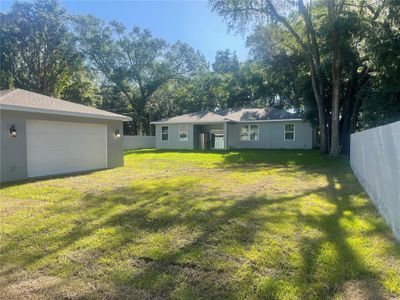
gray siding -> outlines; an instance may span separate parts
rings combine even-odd
[[[123,137],[117,138],[114,133],[118,129],[123,133],[122,121],[104,120],[91,118],[63,116],[47,114],[34,113],[0,110],[0,122],[1,126],[0,145],[0,182],[27,179],[27,173],[26,120],[44,120],[66,122],[93,123],[102,124],[107,124],[107,140],[108,168],[123,166]],[[17,131],[17,136],[14,138],[10,137],[9,130],[12,124],[15,124]]]
[[[231,123],[209,124],[201,125],[202,129],[223,129],[225,133],[225,148],[230,149],[311,149],[313,146],[313,128],[309,122],[297,121],[292,121],[288,122],[282,121],[271,121],[273,122]],[[193,126],[193,124],[188,124],[189,132],[188,142],[179,141],[179,124],[172,124],[164,125],[156,124],[156,149],[186,149],[191,150],[198,147],[198,136],[200,132],[199,126]],[[240,130],[242,125],[255,124],[259,125],[259,141],[240,141]],[[295,141],[284,141],[284,125],[287,123],[295,123]],[[161,141],[161,126],[169,126],[169,141]]]
[[[258,123],[254,122],[250,123],[232,124],[228,124],[228,147],[232,149],[311,149],[313,144],[313,129],[309,122],[297,121],[284,122],[276,121],[272,122],[262,122]],[[243,125],[248,125],[251,124],[259,124],[259,141],[240,141],[240,130]],[[295,141],[284,141],[284,123],[295,123]]]
[[[192,150],[194,149],[193,128],[193,124],[184,124],[188,126],[188,141],[179,141],[179,124],[174,124],[162,125],[156,124],[156,149],[183,149]],[[161,141],[161,127],[166,126],[168,127],[168,141]]]

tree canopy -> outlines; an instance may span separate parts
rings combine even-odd
[[[397,49],[399,30],[399,4],[392,0],[371,2],[363,0],[342,1],[338,0],[305,1],[269,0],[211,0],[211,7],[225,19],[231,29],[243,31],[255,25],[255,29],[248,39],[248,44],[254,57],[259,63],[260,67],[265,68],[271,83],[270,87],[275,89],[280,96],[300,109],[304,108],[310,118],[314,115],[318,121],[320,133],[321,152],[325,154],[330,149],[331,156],[337,156],[340,150],[348,152],[350,133],[360,126],[366,126],[365,120],[371,122],[376,111],[369,110],[370,105],[379,105],[378,119],[386,123],[390,118],[385,115],[391,115],[395,118],[399,119],[399,95],[395,88],[388,86],[381,81],[380,76],[389,76],[394,80],[393,76],[389,74],[390,65],[395,69],[399,68],[399,57],[393,51]],[[377,91],[378,86],[385,89],[386,99],[377,104],[373,96]],[[386,52],[379,46],[384,42],[389,50],[386,63],[382,60],[378,61],[380,54]],[[385,106],[392,108],[386,111]]]
[[[362,0],[253,0],[210,0],[210,7],[225,20],[229,28],[245,35],[250,58],[240,62],[232,49],[222,49],[216,53],[214,62],[207,62],[202,54],[188,45],[179,41],[169,43],[153,35],[149,30],[137,27],[129,28],[115,21],[109,22],[87,15],[70,16],[57,0],[39,0],[32,2],[15,2],[9,12],[0,14],[0,85],[2,89],[18,87],[132,116],[134,121],[124,125],[125,134],[152,134],[150,122],[157,119],[196,111],[251,107],[271,107],[294,110],[319,128],[321,152],[336,156],[340,151],[348,153],[350,134],[358,129],[376,126],[400,119],[400,7],[397,0],[370,1]]]
[[[79,44],[79,48],[84,53],[91,63],[104,77],[108,83],[114,85],[117,92],[122,94],[126,101],[125,106],[131,110],[135,123],[136,131],[150,133],[149,121],[151,117],[146,110],[146,106],[150,98],[158,89],[171,80],[183,80],[206,69],[207,65],[203,56],[188,45],[178,41],[172,45],[168,45],[164,40],[153,37],[149,30],[143,30],[137,27],[127,30],[123,24],[114,21],[108,24],[101,20],[91,16],[80,16],[75,18],[74,22]]]

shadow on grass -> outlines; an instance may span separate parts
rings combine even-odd
[[[361,237],[359,232],[354,236],[342,225],[354,215],[362,215],[377,222],[369,224],[371,235],[391,235],[370,204],[355,204],[351,196],[362,191],[353,177],[350,181],[342,171],[348,168],[344,162],[331,162],[316,155],[314,151],[296,151],[292,150],[280,155],[275,151],[246,151],[223,153],[223,167],[247,166],[257,168],[259,164],[277,166],[296,166],[309,175],[324,174],[329,185],[313,189],[304,187],[300,194],[271,197],[267,195],[239,197],[221,196],[217,187],[205,187],[198,180],[191,178],[168,178],[140,182],[102,193],[88,193],[75,203],[59,202],[48,208],[36,221],[47,216],[50,220],[28,236],[23,236],[16,232],[6,233],[17,237],[1,246],[1,254],[4,259],[1,276],[10,276],[10,284],[17,280],[10,275],[18,269],[39,268],[69,278],[81,273],[84,278],[99,278],[111,288],[114,297],[140,296],[145,298],[166,297],[189,298],[239,298],[251,295],[261,298],[319,298],[332,297],[347,281],[370,279],[378,282],[380,274],[355,250],[348,239]],[[313,213],[304,210],[304,202],[309,195],[317,195],[325,200],[322,206],[310,203],[319,209]],[[166,153],[171,151],[140,150],[133,154]],[[71,258],[70,253],[90,253],[82,259]],[[102,291],[96,290],[86,296],[100,297]],[[32,226],[36,220],[27,220],[20,226]],[[50,225],[55,232],[49,235]],[[400,259],[398,251],[394,258]],[[33,243],[40,246],[32,249]],[[381,296],[379,287],[376,295]],[[320,168],[316,170],[308,164]]]
[[[10,187],[28,184],[42,181],[47,180],[53,180],[66,178],[71,177],[82,176],[91,174],[102,171],[106,170],[108,169],[105,168],[101,169],[90,170],[75,172],[56,175],[43,176],[30,178],[26,179],[8,182],[0,183],[0,191],[3,189]]]
[[[295,166],[308,168],[313,167],[321,167],[334,168],[346,166],[348,165],[348,157],[344,156],[334,159],[331,158],[327,155],[320,155],[317,149],[308,150],[294,149],[248,149],[223,151],[213,150],[204,151],[178,150],[141,149],[139,150],[129,150],[125,151],[125,155],[136,155],[136,156],[153,154],[156,155],[165,155],[165,158],[168,158],[168,154],[200,154],[205,156],[218,154],[221,155],[222,160],[215,163],[224,168],[249,167],[262,167],[267,165],[274,166]]]

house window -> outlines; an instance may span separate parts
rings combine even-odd
[[[179,126],[179,140],[182,141],[187,141],[188,139],[188,126],[186,125],[183,125]]]
[[[168,141],[168,127],[166,126],[162,126],[161,129],[161,140],[164,141]]]
[[[241,131],[240,140],[245,141],[258,141],[259,139],[259,126],[257,125],[245,125],[241,127]]]
[[[292,123],[288,124],[285,124],[284,127],[284,140],[287,141],[294,141],[295,139],[295,125]]]

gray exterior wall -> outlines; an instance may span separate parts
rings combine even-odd
[[[179,141],[179,124],[172,124],[164,125],[156,124],[156,136],[155,134],[156,139],[155,144],[157,149],[179,149],[194,150],[194,143],[193,124],[181,124],[188,126],[188,141]],[[168,127],[168,141],[161,141],[161,127],[166,126]]]
[[[311,149],[313,145],[313,128],[309,122],[297,121],[282,122],[280,121],[274,121],[272,122],[263,122],[257,123],[257,122],[234,124],[228,124],[228,147],[231,149]],[[240,141],[240,130],[243,125],[259,125],[259,141]],[[284,125],[289,123],[295,124],[295,141],[284,141]]]
[[[27,164],[26,125],[26,120],[43,120],[65,122],[70,122],[103,124],[107,124],[107,141],[108,167],[111,168],[119,166],[123,166],[123,137],[117,138],[115,135],[115,130],[119,129],[122,134],[123,128],[122,121],[106,120],[91,118],[63,116],[58,115],[35,113],[23,112],[0,110],[0,123],[1,127],[0,138],[0,182],[20,180],[27,178]],[[9,129],[14,123],[17,131],[17,136],[12,138],[9,133]]]
[[[351,145],[350,158],[351,166],[356,176],[376,207],[389,225],[398,241],[400,241],[400,141],[400,121],[397,122],[356,133],[351,135]]]
[[[189,137],[187,142],[179,141],[179,124],[170,124],[166,125],[156,124],[156,149],[198,149],[198,136],[200,132],[200,128],[209,130],[214,129],[223,129],[225,134],[225,148],[228,149],[311,149],[313,146],[313,140],[314,130],[309,122],[299,121],[273,121],[271,122],[232,123],[206,124],[201,124],[193,126],[193,124],[188,124],[189,130]],[[240,141],[240,134],[241,126],[249,124],[255,124],[259,125],[259,141]],[[295,141],[284,141],[284,124],[291,123],[295,124]],[[161,126],[169,126],[169,140],[166,142],[161,141]]]

